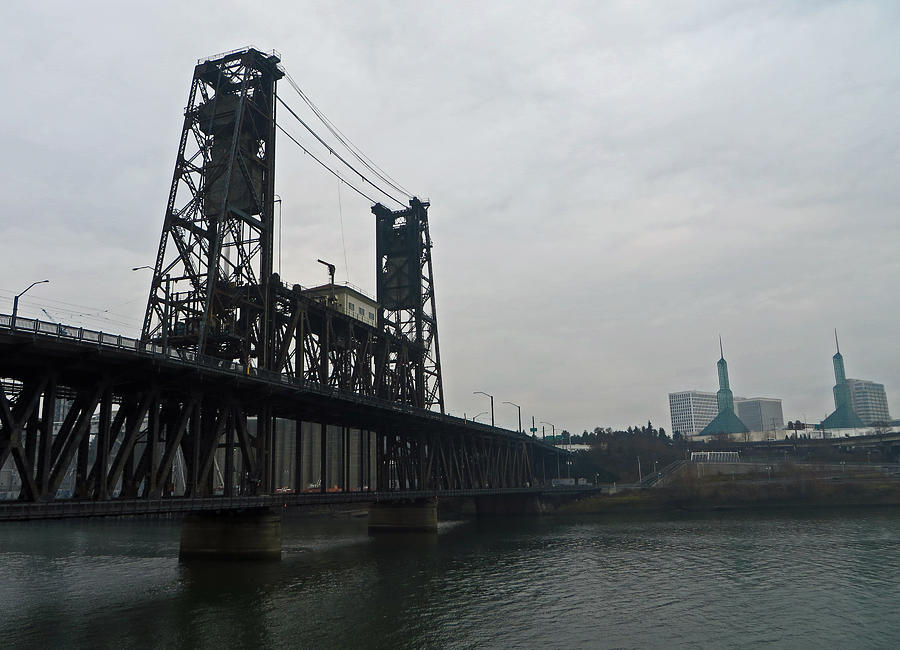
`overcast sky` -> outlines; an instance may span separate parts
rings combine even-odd
[[[524,414],[576,432],[596,426],[625,426],[650,420],[669,429],[668,391],[716,388],[717,335],[722,334],[735,394],[783,398],[785,418],[819,420],[832,410],[833,327],[838,327],[848,376],[884,382],[894,418],[900,416],[898,341],[900,258],[900,4],[893,2],[169,2],[0,2],[3,101],[0,105],[1,311],[33,280],[50,278],[23,297],[20,312],[130,334],[139,332],[150,276],[129,268],[154,261],[195,59],[250,44],[280,51],[285,68],[334,123],[403,186],[430,200],[438,316],[447,408],[471,416],[489,407],[475,389],[495,394],[498,424],[515,428],[515,410],[501,400],[521,403]],[[368,206],[281,137],[278,147],[277,191],[283,198],[282,276],[306,286],[327,280],[316,257],[338,263],[338,276],[374,293],[374,222]],[[284,82],[279,92],[292,106],[301,103]]]

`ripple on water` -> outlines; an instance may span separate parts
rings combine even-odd
[[[549,518],[443,525],[437,536],[368,537],[364,521],[302,521],[286,523],[284,560],[278,564],[177,563],[178,526],[157,522],[132,522],[114,525],[13,525],[0,527],[0,601],[10,603],[0,624],[0,647],[82,645],[103,647],[170,646],[211,647],[690,647],[896,647],[900,641],[900,617],[895,606],[900,590],[900,513],[892,511],[760,515],[676,516],[661,518],[596,517],[577,520]]]

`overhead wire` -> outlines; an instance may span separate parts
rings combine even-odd
[[[326,127],[332,135],[348,149],[352,155],[383,181],[408,198],[412,198],[412,194],[391,177],[372,160],[331,122],[298,85],[288,72],[284,69],[285,77],[291,86],[312,111]]]
[[[345,179],[333,169],[325,163],[308,149],[298,140],[279,124],[275,126],[308,155],[339,180],[356,192],[358,194],[372,203],[378,203],[378,201],[369,196]]]
[[[123,327],[133,327],[141,322],[133,316],[112,311],[116,307],[134,302],[140,299],[133,299],[105,309],[101,309],[94,306],[87,306],[49,298],[35,296],[20,298],[18,305],[31,308],[38,309],[49,306],[59,318],[60,314],[66,318],[81,319],[97,322],[103,322]],[[7,300],[12,302],[16,292],[0,288],[0,294],[7,294],[7,296],[0,295],[0,300]]]
[[[370,180],[361,172],[352,165],[332,147],[327,143],[280,97],[277,97],[278,102],[299,122],[321,144],[333,155],[347,167],[360,177],[361,180],[370,185],[379,192],[393,201],[404,207],[405,203],[386,191]]]

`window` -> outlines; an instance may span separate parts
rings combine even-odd
[[[369,321],[370,320],[374,320],[374,313],[370,311],[368,314]]]
[[[365,313],[365,308],[362,306],[360,306],[359,309],[359,314],[364,315]]]
[[[350,302],[349,301],[348,305],[350,312],[355,311],[355,307],[354,303]]]

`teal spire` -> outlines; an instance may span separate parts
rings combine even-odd
[[[734,399],[729,383],[727,363],[724,358],[724,353],[721,335],[720,336],[720,358],[717,364],[719,383],[719,388],[717,395],[718,414],[698,435],[702,436],[707,435],[720,434],[745,433],[749,430],[734,412]]]
[[[834,399],[836,411],[846,408],[852,408],[849,386],[847,384],[843,358],[839,350],[839,346],[837,334],[837,330],[835,329],[836,354],[833,357],[833,362],[835,378],[835,385],[833,389]]]
[[[833,356],[833,363],[835,379],[835,384],[833,391],[835,411],[820,424],[820,428],[827,429],[853,428],[863,426],[861,420],[853,410],[849,386],[847,382],[843,359],[839,349],[838,335],[835,328],[835,336],[836,352]]]
[[[839,344],[836,328],[835,331],[836,352],[833,358],[833,362],[836,385],[843,385],[846,381],[846,377],[843,359],[839,349]]]
[[[717,394],[717,406],[720,413],[724,410],[734,410],[733,394],[730,388],[727,363],[724,358],[724,354],[721,336],[720,334],[720,358],[717,364],[719,387]]]

